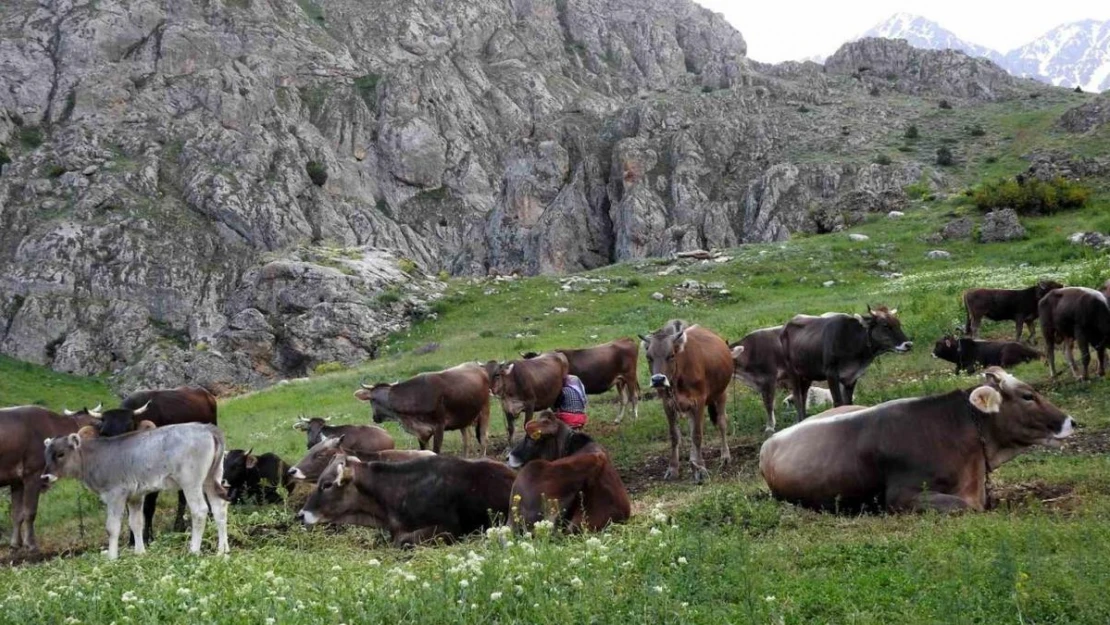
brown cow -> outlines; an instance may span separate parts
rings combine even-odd
[[[431,438],[434,453],[440,453],[444,431],[459,430],[462,438],[464,455],[469,455],[469,436],[467,428],[473,425],[482,456],[486,455],[488,434],[490,379],[484,367],[476,363],[466,363],[438,372],[421,374],[402,382],[392,384],[382,383],[371,386],[364,384],[354,397],[371,403],[374,423],[392,420],[400,422],[402,428],[417,437],[421,449],[426,449]]]
[[[499,398],[505,415],[508,441],[511,446],[515,430],[515,419],[523,411],[525,425],[531,420],[535,412],[549,409],[554,405],[562,391],[563,381],[569,371],[569,362],[566,356],[557,352],[548,352],[532,358],[503,363],[491,361],[484,366],[491,374],[491,393]]]
[[[898,511],[935,509],[945,511],[966,509],[983,510],[987,505],[985,481],[989,472],[1036,444],[1057,445],[1073,432],[1074,421],[1033,389],[997,366],[986,369],[982,386],[929,397],[895,400],[870,408],[840,414],[816,416],[777,433],[764,443],[760,452],[760,471],[775,497],[814,509],[852,511],[871,509]]]
[[[734,376],[760,394],[767,416],[765,431],[772,432],[776,430],[776,419],[774,409],[775,390],[777,386],[785,386],[789,379],[786,374],[785,362],[780,339],[784,325],[752,331],[739,341],[730,345],[734,366]]]
[[[663,479],[676,479],[680,473],[678,448],[681,436],[677,419],[684,415],[689,417],[692,443],[690,458],[695,481],[699,482],[709,476],[701,453],[705,410],[720,433],[722,465],[731,461],[727,440],[726,391],[733,374],[732,356],[727,344],[716,334],[697,325],[690,325],[681,320],[672,320],[649,336],[640,335],[651,375],[651,385],[660,394],[668,420],[671,446],[670,462]]]
[[[553,351],[563,354],[568,359],[569,374],[576,376],[581,380],[587,394],[600,394],[606,392],[615,385],[622,406],[614,423],[620,424],[627,408],[631,403],[634,419],[638,418],[638,410],[639,386],[637,376],[637,364],[639,352],[639,345],[632,338],[622,338],[597,346],[580,349],[558,349]],[[538,355],[534,352],[520,354],[526,359],[534,358]]]
[[[317,481],[321,473],[336,456],[353,456],[364,462],[380,461],[385,462],[401,462],[435,454],[429,450],[399,450],[393,449],[368,452],[355,452],[345,447],[344,435],[334,438],[326,438],[313,447],[298,463],[288,470],[288,475],[293,479],[311,482]]]
[[[450,541],[506,520],[509,510],[510,494],[516,473],[503,464],[485,459],[471,460],[448,456],[437,455],[398,463],[374,462],[365,463],[349,457],[337,456],[321,475],[314,490],[296,517],[306,525],[321,523],[370,525],[388,530],[395,546],[404,547],[438,539]]]
[[[24,547],[31,550],[38,550],[34,528],[42,485],[41,475],[45,466],[42,443],[44,439],[68,435],[97,422],[88,410],[62,416],[36,405],[0,409],[0,487],[9,487],[11,492],[11,508],[12,530],[10,544],[13,549]]]
[[[1055,345],[1063,341],[1065,358],[1074,376],[1078,379],[1089,380],[1088,372],[1090,361],[1089,346],[1093,346],[1097,354],[1099,376],[1105,376],[1105,353],[1110,341],[1110,309],[1105,295],[1098,291],[1083,287],[1071,287],[1054,290],[1039,302],[1040,321],[1045,339],[1051,376],[1056,377],[1055,356]],[[1083,366],[1082,377],[1076,367],[1072,351],[1073,341],[1078,342]]]
[[[1023,325],[1028,324],[1030,341],[1035,341],[1035,322],[1038,317],[1038,301],[1048,293],[1064,286],[1052,280],[1042,280],[1033,286],[1018,290],[979,288],[966,290],[963,299],[967,315],[964,332],[973,338],[977,337],[981,322],[984,317],[993,321],[1014,320],[1016,325],[1016,341],[1021,341]]]
[[[344,447],[355,453],[368,453],[395,448],[395,443],[391,435],[383,428],[371,425],[327,425],[332,417],[322,418],[317,417],[309,418],[301,416],[293,426],[294,429],[305,431],[307,440],[307,449],[311,449],[322,441],[328,439],[342,437],[344,441]]]
[[[631,511],[628,494],[622,481],[604,448],[584,433],[575,432],[562,422],[546,415],[524,425],[525,435],[509,455],[508,465],[519,471],[514,483],[510,521],[517,529],[528,530],[538,521],[546,518],[571,531],[598,531],[613,523],[621,523],[629,518]]]

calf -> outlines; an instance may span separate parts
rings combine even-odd
[[[302,416],[293,426],[294,429],[305,431],[307,442],[306,449],[310,449],[326,439],[342,437],[346,443],[346,447],[355,452],[366,453],[395,448],[395,444],[390,434],[383,428],[371,425],[328,425],[331,417],[324,418],[314,417],[310,419]]]
[[[351,523],[381,527],[388,531],[395,546],[409,546],[439,538],[450,541],[507,520],[511,490],[516,473],[503,464],[487,460],[469,460],[437,455],[398,463],[374,462],[365,463],[349,457],[337,456],[323,472],[303,508],[297,514],[297,519],[307,525],[322,523]]]
[[[977,340],[966,337],[945,336],[934,344],[933,356],[955,364],[955,372],[958,376],[962,368],[970,374],[974,372],[976,365],[1010,367],[1043,357],[1041,353],[1018,342]]]
[[[783,385],[788,381],[785,369],[785,358],[782,350],[781,341],[782,325],[753,331],[745,336],[738,342],[731,345],[734,367],[734,376],[760,394],[767,416],[765,431],[773,432],[776,427],[774,404],[776,386]]]
[[[804,402],[813,381],[827,381],[835,407],[853,403],[855,385],[873,360],[886,351],[908,352],[913,344],[902,331],[900,322],[896,316],[897,311],[882,307],[872,310],[869,306],[867,316],[827,313],[821,316],[797,315],[784,328],[781,339],[786,362],[787,374],[790,378],[799,422],[808,414]]]
[[[357,399],[371,402],[375,424],[391,420],[398,421],[404,430],[416,436],[421,449],[426,449],[430,439],[434,453],[440,453],[444,431],[459,430],[462,438],[464,455],[469,455],[468,427],[473,426],[483,457],[487,451],[490,382],[487,371],[478,363],[466,363],[443,371],[421,374],[402,382],[391,384],[382,383],[371,386],[363,384],[361,389],[355,393]]]
[[[355,452],[346,448],[343,442],[344,436],[334,438],[326,438],[312,448],[297,464],[288,470],[288,474],[291,479],[312,482],[316,482],[323,471],[336,456],[353,456],[364,462],[380,461],[385,462],[397,462],[410,460],[422,457],[436,455],[431,450],[386,450],[370,452]]]
[[[499,398],[505,415],[508,439],[510,446],[515,432],[515,419],[519,414],[524,413],[524,423],[531,421],[534,413],[551,408],[559,398],[563,385],[563,380],[569,371],[569,361],[565,355],[555,352],[548,352],[532,358],[503,363],[492,361],[486,364],[486,369],[490,374],[490,386],[492,394]]]
[[[634,419],[638,417],[638,408],[639,386],[637,378],[638,344],[632,338],[623,338],[601,345],[580,349],[560,349],[554,350],[567,357],[569,374],[577,376],[582,382],[587,394],[603,394],[615,385],[621,404],[620,412],[614,422],[619,424],[622,420],[628,405],[631,404]],[[540,355],[533,352],[521,354],[526,360]]]
[[[44,484],[52,483],[61,477],[77,477],[107,505],[108,558],[118,558],[118,541],[123,511],[127,509],[136,553],[144,553],[142,499],[145,494],[169,488],[180,488],[185,495],[192,517],[191,553],[199,553],[209,506],[217,526],[219,554],[228,553],[227,522],[227,493],[222,484],[222,461],[225,449],[224,436],[214,425],[189,423],[162,427],[108,438],[84,437],[74,434],[45,440],[45,465],[42,477]]]
[[[518,529],[530,530],[537,521],[546,518],[571,531],[598,531],[612,523],[621,523],[629,518],[631,511],[628,494],[605,449],[584,433],[573,431],[563,422],[545,416],[524,425],[525,435],[509,455],[508,466],[519,471],[512,488],[512,508],[509,521]]]
[[[282,486],[287,494],[292,492],[294,483],[287,464],[277,454],[267,453],[255,456],[248,450],[235,449],[227,452],[223,462],[223,477],[228,489],[228,498],[233,505],[249,501],[256,503],[281,503],[284,497],[278,492],[278,485]]]
[[[1088,381],[1090,359],[1089,346],[1095,349],[1098,360],[1098,374],[1105,377],[1105,354],[1110,334],[1110,308],[1104,293],[1083,287],[1070,287],[1055,290],[1044,297],[1038,305],[1042,330],[1046,343],[1050,372],[1052,377],[1056,377],[1055,356],[1055,345],[1063,341],[1065,358],[1074,376]],[[1075,365],[1072,349],[1073,341],[1078,343],[1082,360],[1083,369],[1081,377]]]
[[[669,426],[671,449],[670,461],[663,479],[676,479],[679,475],[679,444],[681,436],[678,423],[679,416],[686,416],[690,419],[691,441],[690,462],[693,468],[695,481],[700,482],[709,476],[701,452],[705,410],[718,429],[721,440],[721,462],[726,465],[731,459],[727,439],[726,391],[733,374],[732,354],[723,339],[707,329],[678,320],[672,320],[650,335],[641,337],[651,376],[651,385],[662,399]]]
[[[1026,384],[996,366],[985,370],[983,386],[930,397],[903,399],[845,413],[819,415],[777,433],[763,444],[759,457],[760,471],[775,497],[813,509],[849,511],[872,509],[895,511],[934,509],[944,511],[967,509],[982,510],[987,506],[986,474],[1036,444],[1057,445],[1073,432],[1074,421]]]
[[[44,457],[39,446],[43,438],[63,436],[76,432],[81,428],[97,422],[88,410],[61,416],[49,410],[34,405],[0,409],[0,487],[10,487],[12,529],[10,544],[13,549],[26,548],[34,552],[38,549],[34,528],[42,485],[41,475],[45,466]]]
[[[1023,326],[1028,323],[1030,341],[1035,340],[1035,326],[1033,322],[1038,318],[1038,301],[1048,293],[1064,286],[1054,281],[1042,280],[1035,285],[1024,289],[1017,290],[978,288],[965,291],[963,298],[967,317],[964,332],[972,338],[977,336],[981,322],[984,317],[993,321],[1014,320],[1016,325],[1016,341],[1021,341]]]

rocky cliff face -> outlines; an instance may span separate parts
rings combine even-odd
[[[863,63],[893,78],[903,92],[995,99],[1021,90],[976,60],[863,42],[831,60],[827,74],[816,64],[771,68],[749,64],[743,37],[719,17],[686,0],[385,0],[368,4],[360,0],[10,0],[0,10],[0,352],[75,373],[119,372],[123,387],[209,380],[254,385],[333,361],[350,364],[373,355],[383,335],[426,311],[440,284],[427,275],[574,271],[684,249],[783,239],[791,232],[832,230],[865,210],[897,206],[903,185],[921,178],[921,164],[861,164],[854,149],[885,134],[898,103],[873,98],[858,106],[868,87],[851,76]]]

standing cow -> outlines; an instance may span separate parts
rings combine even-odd
[[[980,325],[984,317],[992,321],[1014,320],[1016,327],[1016,341],[1021,341],[1024,324],[1029,326],[1029,341],[1035,341],[1035,322],[1038,317],[1038,302],[1047,294],[1055,289],[1064,288],[1061,284],[1051,280],[1042,280],[1033,286],[1018,290],[978,288],[968,290],[962,295],[967,315],[964,333],[973,338],[977,337]]]
[[[1089,347],[1094,347],[1098,360],[1098,374],[1105,377],[1105,353],[1110,341],[1110,308],[1104,293],[1083,287],[1071,287],[1054,290],[1039,302],[1040,321],[1045,339],[1051,376],[1056,377],[1055,356],[1055,345],[1063,341],[1065,358],[1074,376],[1088,381],[1090,358]],[[1072,350],[1073,342],[1078,342],[1083,366],[1082,375],[1077,370]]]
[[[774,401],[776,387],[785,384],[788,380],[785,368],[785,358],[782,351],[781,338],[783,325],[753,331],[731,346],[734,365],[734,376],[759,393],[767,415],[766,431],[775,432],[776,422]]]
[[[895,310],[879,307],[872,310],[869,305],[867,316],[829,313],[820,316],[796,315],[784,328],[781,339],[799,422],[806,417],[806,397],[813,381],[827,381],[835,407],[853,403],[855,386],[873,360],[886,351],[908,352],[913,344],[903,332]]]
[[[469,455],[469,437],[467,428],[473,425],[482,456],[486,455],[488,434],[490,379],[484,367],[476,363],[466,363],[438,372],[421,374],[402,382],[392,384],[382,383],[371,386],[365,384],[354,394],[358,400],[371,402],[374,423],[382,423],[388,420],[398,421],[403,429],[417,437],[421,450],[426,449],[430,439],[434,453],[440,453],[444,431],[459,430],[463,441],[464,455]]]
[[[310,419],[303,416],[293,425],[293,429],[305,431],[306,435],[306,449],[310,449],[326,439],[343,437],[347,448],[355,452],[364,453],[374,452],[394,448],[395,444],[389,432],[380,427],[371,425],[329,425],[330,417],[324,418],[314,417]]]
[[[222,463],[225,449],[224,434],[213,425],[187,423],[162,427],[105,438],[72,434],[45,440],[45,465],[42,480],[46,486],[63,477],[73,477],[81,480],[87,488],[97,494],[107,507],[108,558],[118,558],[118,541],[124,509],[128,511],[130,528],[135,540],[135,553],[145,552],[143,540],[143,495],[169,488],[180,488],[188,503],[192,518],[192,532],[189,551],[198,554],[209,507],[217,526],[219,554],[228,553],[227,520],[227,493],[222,484]]]
[[[490,374],[490,387],[492,394],[499,398],[505,415],[508,440],[510,447],[515,431],[515,419],[519,414],[524,413],[524,424],[530,422],[535,412],[550,409],[558,399],[563,387],[563,381],[569,371],[569,362],[566,356],[557,352],[548,352],[532,358],[517,360],[507,363],[488,362],[485,367]]]
[[[587,394],[591,395],[604,393],[615,386],[621,403],[620,411],[615,421],[618,425],[622,421],[627,407],[631,405],[634,419],[638,418],[638,402],[640,389],[637,378],[637,366],[639,347],[635,340],[628,338],[622,338],[597,346],[580,349],[561,349],[553,350],[567,357],[569,374],[576,376],[581,380]],[[535,352],[521,354],[526,360],[538,356]]]
[[[40,445],[45,438],[63,436],[76,432],[82,427],[97,423],[95,418],[88,410],[61,416],[49,410],[34,405],[0,409],[0,488],[9,486],[11,493],[11,509],[12,531],[10,544],[13,549],[24,547],[35,552],[38,548],[34,528],[42,485],[41,475],[45,465],[44,458]]]
[[[727,440],[726,391],[733,374],[733,363],[728,345],[718,335],[697,325],[690,325],[681,320],[672,320],[649,336],[640,335],[651,375],[651,386],[660,394],[668,421],[671,446],[670,462],[663,479],[676,479],[679,475],[679,444],[681,436],[678,421],[679,416],[689,417],[692,443],[690,454],[690,462],[693,468],[695,481],[700,482],[709,476],[702,457],[702,444],[705,410],[720,433],[722,465],[731,461]]]

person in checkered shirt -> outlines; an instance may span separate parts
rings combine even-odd
[[[587,403],[587,398],[584,386],[579,378],[573,375],[568,375],[564,378],[562,391],[557,400],[554,407],[555,416],[574,430],[582,429],[587,421],[586,409]]]

